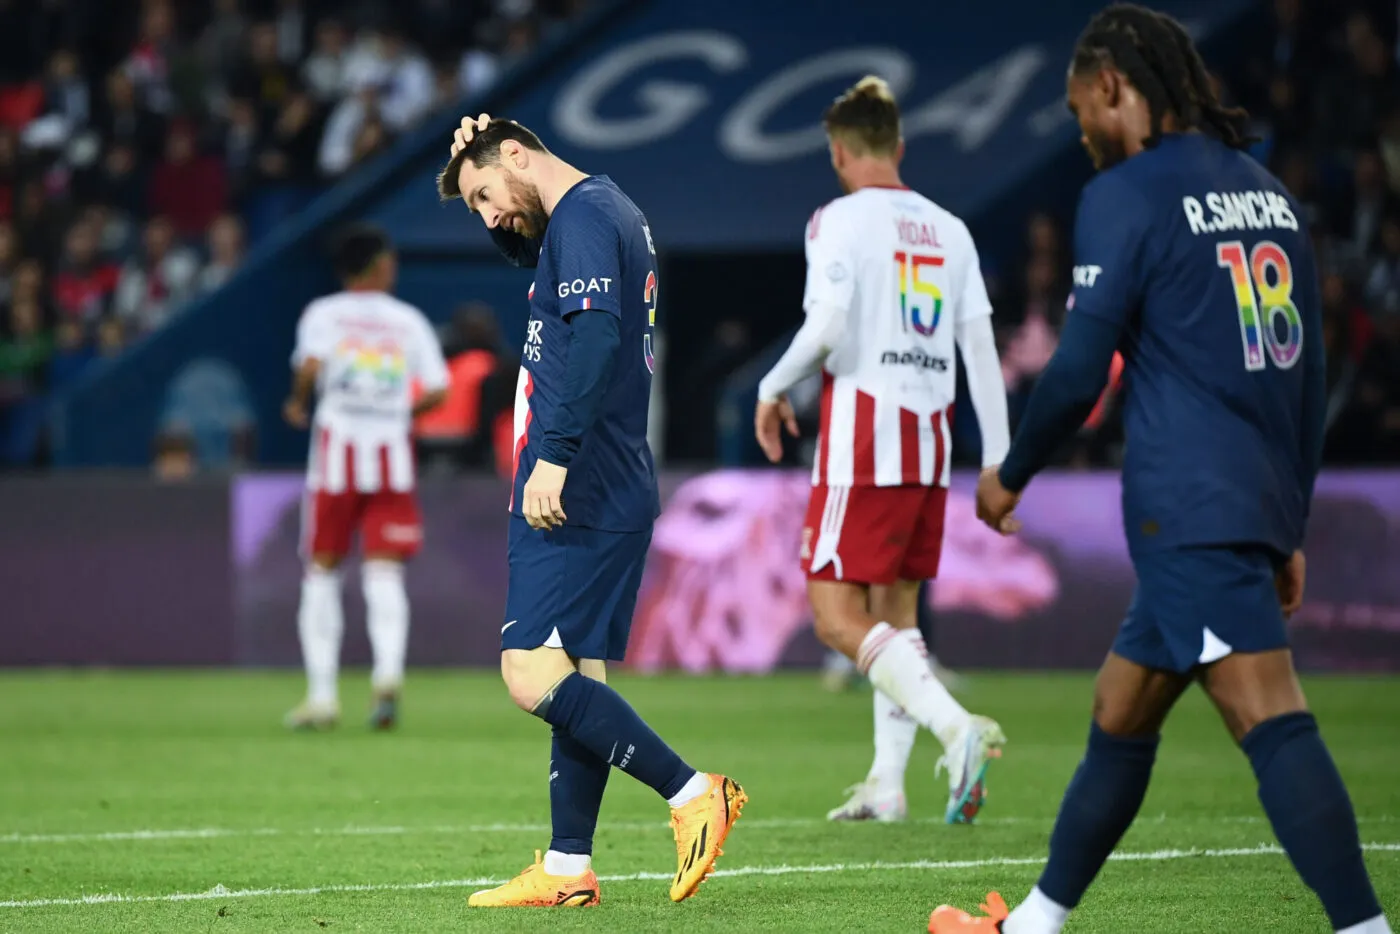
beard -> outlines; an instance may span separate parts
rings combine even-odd
[[[542,237],[548,224],[549,218],[544,208],[538,187],[532,183],[527,182],[508,170],[505,174],[505,183],[507,191],[517,208],[508,215],[506,223],[511,231],[531,239],[538,239]]]
[[[1127,157],[1126,149],[1121,140],[1113,138],[1104,133],[1098,132],[1090,133],[1086,131],[1085,136],[1087,140],[1091,158],[1097,170],[1104,170],[1112,167],[1124,161]]]

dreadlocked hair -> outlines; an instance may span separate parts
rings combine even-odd
[[[1214,137],[1233,148],[1244,149],[1254,140],[1246,133],[1248,114],[1244,109],[1221,104],[1204,63],[1186,29],[1174,18],[1132,3],[1115,3],[1095,15],[1079,38],[1073,57],[1073,71],[1078,75],[1110,65],[1121,71],[1148,102],[1151,118],[1151,134],[1143,143],[1149,149],[1160,143],[1164,116],[1169,113],[1175,116],[1181,129],[1196,129]]]

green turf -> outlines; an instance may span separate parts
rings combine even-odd
[[[279,716],[298,696],[299,680],[288,673],[212,673],[0,674],[0,903],[0,932],[554,931],[661,932],[913,932],[923,930],[929,910],[943,900],[972,907],[989,887],[999,887],[1013,904],[1035,881],[1037,864],[948,867],[946,861],[1038,860],[1087,730],[1088,677],[982,675],[971,679],[965,703],[1000,719],[1011,739],[1005,759],[993,768],[984,822],[971,828],[942,826],[942,785],[931,778],[937,743],[921,736],[911,773],[911,822],[899,826],[829,825],[819,819],[869,764],[870,699],[868,693],[827,694],[809,674],[757,679],[619,677],[615,683],[688,760],[705,769],[726,771],[744,784],[753,798],[720,863],[722,871],[685,905],[670,904],[664,879],[603,882],[603,907],[570,913],[467,911],[468,880],[509,877],[547,843],[548,728],[512,708],[491,673],[415,673],[399,734],[371,735],[359,724],[367,693],[360,673],[346,680],[348,725],[323,735],[288,735]],[[1321,910],[1281,855],[1206,855],[1110,863],[1067,929],[1071,932],[1325,931]],[[1189,696],[1168,726],[1151,794],[1122,851],[1250,848],[1273,842],[1255,799],[1249,767],[1199,696]],[[1310,679],[1306,686],[1353,796],[1367,843],[1400,845],[1400,679]],[[594,859],[600,875],[671,874],[675,862],[663,802],[624,775],[613,774]],[[1400,914],[1400,848],[1370,851],[1368,861],[1388,911]],[[211,892],[217,885],[231,893],[206,899],[15,907],[16,903],[110,893],[136,897]],[[366,885],[366,890],[248,895],[239,890],[320,888]],[[203,837],[131,839],[130,831],[208,831]],[[760,867],[791,867],[798,871],[758,875]]]

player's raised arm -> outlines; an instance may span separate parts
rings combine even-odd
[[[1010,444],[1006,391],[992,326],[992,308],[981,272],[977,250],[969,233],[962,279],[961,293],[956,312],[955,338],[962,357],[970,398],[978,420],[982,444],[982,464],[984,468],[996,467],[1004,461]]]
[[[769,460],[776,463],[782,458],[781,432],[784,427],[794,438],[798,432],[795,415],[785,396],[795,385],[820,370],[832,350],[837,347],[846,329],[850,307],[854,298],[854,270],[838,224],[821,225],[824,209],[817,212],[808,223],[806,236],[807,274],[804,298],[805,319],[787,350],[759,384],[755,424],[756,439]]]
[[[997,528],[1031,478],[1048,464],[1059,446],[1076,432],[1092,410],[1107,383],[1113,357],[1125,327],[1141,296],[1143,253],[1151,220],[1141,196],[1112,173],[1096,177],[1083,191],[1076,220],[1074,287],[1070,308],[1055,354],[1038,380],[1005,460],[995,475],[985,478],[979,493],[979,515]]]

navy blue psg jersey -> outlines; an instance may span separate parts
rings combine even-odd
[[[575,185],[557,202],[544,235],[530,297],[530,310],[514,412],[514,484],[510,510],[521,515],[522,489],[534,467],[542,437],[560,405],[570,344],[570,320],[575,314],[601,312],[617,317],[620,340],[596,421],[584,436],[568,471],[562,498],[568,524],[608,531],[637,531],[649,528],[660,510],[653,458],[646,439],[653,364],[652,348],[658,293],[656,254],[644,215],[607,176],[593,176]]]
[[[1319,286],[1309,235],[1296,202],[1279,181],[1248,155],[1201,134],[1170,134],[1160,144],[1101,173],[1083,191],[1076,223],[1074,285],[1069,314],[1093,315],[1124,327],[1120,348],[1125,362],[1123,505],[1127,537],[1132,550],[1195,544],[1260,543],[1286,553],[1300,546],[1320,454],[1321,413],[1306,388],[1324,379]]]

